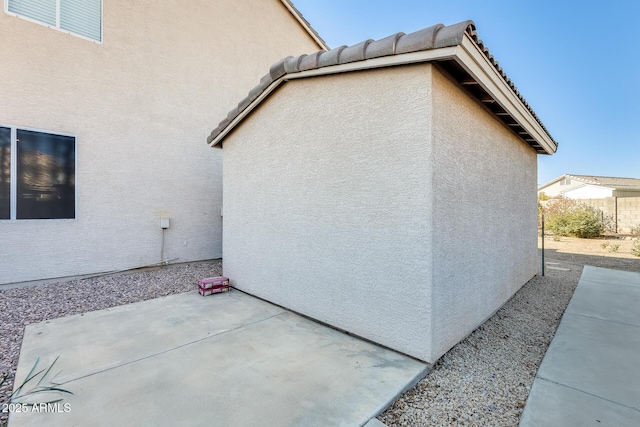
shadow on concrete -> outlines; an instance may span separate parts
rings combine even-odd
[[[577,253],[560,252],[555,249],[545,249],[545,263],[559,261],[579,265],[581,266],[588,265],[604,268],[636,272],[640,272],[640,258],[634,259],[622,258],[606,256],[589,255]],[[541,256],[542,251],[539,248],[538,253]]]

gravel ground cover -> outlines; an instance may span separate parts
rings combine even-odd
[[[554,242],[545,239],[548,248],[546,277],[536,276],[521,289],[491,318],[439,360],[427,377],[402,396],[378,418],[389,426],[517,426],[536,372],[576,286],[585,264],[640,272],[640,259],[623,259],[605,255],[598,256],[592,251],[579,249],[589,244],[578,241]],[[25,326],[32,323],[194,290],[197,279],[222,274],[220,260],[211,262],[177,265],[143,272],[106,276],[20,288],[0,290],[0,373],[9,373],[9,381],[0,390],[0,404],[6,402],[12,388]],[[0,427],[6,422],[6,414],[0,414]]]
[[[8,380],[0,389],[0,407],[6,403],[12,389],[25,327],[29,324],[71,315],[83,313],[195,290],[197,289],[197,279],[221,275],[222,269],[220,260],[213,261],[175,265],[145,271],[89,278],[64,282],[0,290],[0,379],[2,374],[8,374]],[[8,414],[0,414],[0,427],[7,422]]]
[[[424,379],[403,395],[386,411],[377,418],[389,427],[400,426],[517,426],[526,402],[535,375],[577,285],[584,265],[640,272],[640,259],[626,255],[597,253],[601,240],[563,238],[560,242],[545,239],[545,246],[552,248],[546,252],[546,273],[544,277],[536,276],[525,285],[491,318],[442,357]]]
[[[517,426],[535,375],[580,277],[582,266],[574,265],[562,265],[570,271],[549,270],[544,277],[536,276],[523,287],[491,318],[442,357],[435,365],[430,373],[412,389],[399,398],[379,419],[389,426]]]

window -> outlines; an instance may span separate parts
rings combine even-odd
[[[100,42],[102,41],[102,0],[5,0],[5,11],[21,17],[30,19],[43,24]]]
[[[11,172],[11,137],[11,130],[8,128],[4,128],[0,127],[0,219],[10,219],[10,194]]]
[[[54,219],[75,218],[75,163],[76,142],[75,137],[24,129],[0,126],[0,219]]]

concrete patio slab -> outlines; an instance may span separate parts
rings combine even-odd
[[[387,427],[386,424],[382,423],[382,422],[375,418],[371,419],[364,427]]]
[[[640,426],[640,413],[630,408],[585,393],[568,387],[537,378],[534,383],[530,392],[531,407],[527,404],[526,412],[521,421],[520,426],[539,426],[552,427],[575,426]]]
[[[52,362],[46,356],[50,354],[52,349],[62,349],[74,357],[61,357],[55,365],[61,372],[58,378],[61,382],[68,382],[87,375],[158,354],[164,351],[265,319],[284,312],[282,308],[238,292],[231,292],[209,298],[197,298],[190,293],[181,294],[42,322],[28,326],[23,340],[17,372],[27,372],[39,356],[44,364]]]
[[[640,327],[622,324],[565,313],[566,322],[558,330],[538,372],[537,377],[552,381],[610,401],[633,407],[640,403],[640,369],[638,365],[640,361]]]
[[[526,426],[598,425],[635,426],[640,424],[640,371],[637,366],[640,359],[640,317],[637,312],[640,295],[640,274],[585,266],[580,280],[535,378],[520,424]]]
[[[640,274],[631,272],[610,270],[609,279],[605,277],[604,269],[586,266],[587,274],[582,276],[580,284],[573,296],[570,304],[567,308],[566,313],[631,325],[640,326],[640,310],[636,309],[640,306]]]
[[[48,413],[12,413],[9,427],[44,425],[96,425],[283,426],[362,426],[390,404],[396,396],[426,374],[427,365],[405,356],[342,333],[237,291],[204,298],[193,292],[31,325],[26,329],[16,383],[25,377],[37,357],[45,364],[61,355],[56,367],[63,372],[56,378],[75,394],[64,397],[70,408],[70,412]]]

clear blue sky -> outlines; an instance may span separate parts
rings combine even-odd
[[[293,0],[294,4],[330,46],[351,45],[370,38],[378,39],[400,31],[408,33],[439,23],[447,25],[470,19],[475,22],[479,36],[559,144],[559,151],[553,156],[539,156],[538,184],[542,184],[564,173],[640,178],[640,0],[573,1],[569,0],[486,0]]]

